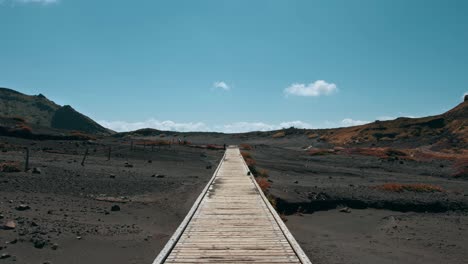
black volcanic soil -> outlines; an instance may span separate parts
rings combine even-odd
[[[258,146],[250,152],[257,163],[256,170],[267,169],[271,186],[269,193],[277,198],[277,210],[286,215],[286,224],[310,258],[312,263],[465,263],[468,255],[468,180],[452,178],[453,170],[450,161],[437,161],[427,162],[379,159],[375,157],[352,155],[334,155],[312,156],[306,155],[305,151],[263,146]],[[385,183],[415,184],[420,183],[440,186],[444,192],[395,192],[372,188]]]
[[[0,259],[0,263],[107,263],[151,263],[173,233],[212,174],[223,152],[181,146],[146,148],[137,145],[131,152],[128,138],[107,138],[94,141],[35,141],[6,137],[0,137],[0,161],[19,161],[23,166],[24,146],[31,149],[30,167],[41,172],[0,172],[0,223],[13,219],[18,226],[13,230],[0,230],[0,254],[9,253],[11,258]],[[250,139],[258,144],[250,152],[257,163],[256,169],[267,169],[272,187],[267,191],[277,199],[277,209],[284,215],[288,227],[314,263],[464,263],[468,255],[468,180],[453,177],[452,161],[440,160],[429,162],[379,159],[375,157],[352,155],[335,155],[309,156],[301,149],[287,144],[286,140],[263,137]],[[372,187],[389,182],[430,184],[440,186],[444,192],[388,192]],[[221,135],[216,139],[210,134],[198,134],[186,138],[192,142],[241,143],[230,135]],[[90,152],[84,166],[80,165],[86,147]],[[307,140],[293,142],[296,147],[304,145]],[[108,147],[112,148],[111,160],[107,161]],[[22,204],[29,206],[27,210],[15,209]],[[120,211],[111,211],[114,205],[120,206]]]
[[[103,140],[92,143],[76,141],[31,141],[5,137],[0,139],[6,152],[0,152],[0,160],[19,161],[23,167],[24,147],[29,146],[31,150],[30,167],[39,169],[41,173],[27,172],[0,172],[0,225],[9,220],[15,220],[17,227],[13,230],[0,230],[0,254],[8,253],[12,257],[0,259],[0,263],[44,263],[48,260],[52,263],[151,263],[182,220],[210,177],[223,153],[222,151],[194,149],[183,146],[155,147],[154,152],[137,145],[132,152],[130,146],[115,140]],[[89,148],[89,154],[84,167],[80,165],[85,148]],[[113,148],[111,160],[107,162],[107,152],[109,145]],[[31,209],[21,210],[15,209],[22,204],[27,205]],[[120,207],[119,211],[111,210],[114,205]]]

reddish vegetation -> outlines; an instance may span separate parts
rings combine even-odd
[[[200,145],[190,144],[189,147],[196,148],[204,149],[215,150],[223,150],[224,148],[224,146],[211,144],[205,145]]]
[[[265,169],[261,169],[260,171],[259,169],[257,176],[262,177],[268,177],[269,175],[268,176],[268,171]]]
[[[254,167],[256,164],[255,160],[252,158],[251,154],[247,152],[241,151],[241,154],[250,170],[254,173],[256,172],[255,167]]]
[[[256,181],[259,186],[264,193],[268,188],[270,188],[271,185],[266,178],[262,177],[258,177],[257,179],[256,177]]]
[[[432,151],[427,149],[419,148],[417,149],[409,149],[404,151],[408,153],[408,155],[412,157],[416,160],[422,161],[441,160],[448,160],[452,161],[457,160],[461,160],[465,159],[466,156],[468,156],[468,150],[450,150]]]
[[[247,165],[247,166],[252,167],[256,165],[256,163],[254,159],[250,158],[246,158],[245,161]]]
[[[279,132],[278,132],[272,135],[272,138],[280,138],[285,137],[286,133],[283,131]]]
[[[251,158],[252,158],[250,153],[242,151],[241,150],[241,154],[244,159]]]
[[[20,124],[9,130],[10,133],[29,134],[31,134],[33,129],[25,124]]]
[[[240,149],[245,150],[252,150],[253,148],[251,145],[247,144],[240,144]]]
[[[0,171],[3,172],[20,172],[20,166],[19,162],[7,161],[5,162],[1,162],[0,165]]]
[[[457,161],[454,165],[456,171],[454,175],[454,177],[468,177],[468,158],[464,158]]]
[[[78,131],[72,131],[70,134],[71,136],[77,138],[75,139],[84,140],[96,140],[97,138],[95,136],[91,135]]]
[[[332,154],[336,154],[336,151],[333,149],[323,149],[315,148],[313,149],[309,149],[307,152],[308,155],[312,156],[325,155]]]
[[[207,149],[214,150],[223,150],[224,148],[224,146],[212,144],[208,144],[206,147]]]
[[[373,188],[382,190],[386,191],[397,192],[409,191],[416,192],[443,192],[444,190],[439,186],[427,184],[410,184],[390,183],[389,183],[381,185],[375,186]]]
[[[136,145],[156,146],[160,146],[171,145],[171,141],[167,140],[143,140],[135,142]]]
[[[374,156],[379,158],[386,159],[392,157],[397,157],[405,159],[410,159],[410,157],[404,152],[405,151],[388,148],[347,148],[340,151],[343,153],[348,154],[361,155],[370,156]]]

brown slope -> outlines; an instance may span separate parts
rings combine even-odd
[[[109,134],[111,131],[103,127],[88,117],[76,111],[70,106],[61,106],[48,99],[41,94],[34,96],[23,94],[14,90],[6,88],[0,88],[0,116],[8,118],[14,118],[23,119],[24,123],[28,124],[32,127],[37,126],[54,129],[67,130],[74,130],[94,134]]]
[[[426,145],[433,145],[436,147],[455,147],[466,148],[468,145],[468,101],[465,101],[446,113],[439,115],[420,118],[398,118],[394,120],[386,121],[378,121],[365,125],[343,128],[331,129],[322,134],[322,139],[334,144],[343,145],[369,143],[377,145],[384,145],[399,144],[407,147]]]

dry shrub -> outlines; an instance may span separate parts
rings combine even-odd
[[[78,131],[72,131],[69,135],[79,140],[96,140],[97,138],[95,136],[91,135]]]
[[[444,190],[439,186],[427,184],[410,184],[390,183],[386,183],[386,184],[375,186],[373,188],[386,191],[397,192],[409,191],[414,192],[443,192]]]
[[[371,156],[377,157],[383,159],[387,159],[391,157],[396,157],[406,159],[411,159],[407,154],[407,153],[402,150],[400,150],[389,148],[379,148],[375,147],[377,148],[347,148],[342,150],[343,153],[348,154]]]
[[[245,144],[240,144],[240,149],[245,150],[252,150],[253,148],[251,145],[247,144],[243,143]]]
[[[156,146],[162,146],[171,145],[171,141],[167,140],[143,140],[135,142],[136,145]]]
[[[15,116],[10,119],[12,119],[19,122],[25,123],[26,122],[25,118],[19,116]]]
[[[266,178],[262,177],[259,177],[255,179],[257,183],[263,192],[265,192],[269,187],[270,189],[271,185]]]
[[[215,150],[223,150],[224,148],[224,146],[212,144],[208,144],[207,146],[206,144],[206,149]]]
[[[251,158],[252,158],[251,154],[247,152],[242,151],[241,154],[244,159]]]
[[[456,162],[455,161],[454,167],[456,172],[455,172],[453,176],[457,178],[467,178],[468,176],[468,158],[463,158],[465,159],[461,159]]]
[[[468,151],[466,150],[462,150],[458,152],[453,150],[447,150],[435,151],[424,149],[412,149],[408,150],[409,154],[416,160],[421,161],[443,160],[455,161],[453,160],[460,160],[467,159],[464,157],[468,156]]]
[[[252,170],[252,167],[256,165],[256,163],[254,159],[250,158],[246,158],[245,161],[248,167]]]
[[[283,131],[279,132],[278,132],[272,135],[272,138],[280,138],[285,137],[286,133]]]
[[[313,139],[319,137],[319,134],[315,133],[311,134],[310,133],[307,137],[310,139]]]
[[[10,133],[21,134],[31,134],[33,129],[25,124],[20,124],[14,127],[9,130]]]
[[[336,154],[336,151],[333,149],[323,149],[315,148],[313,149],[309,149],[307,152],[308,155],[313,156],[325,155],[332,154]]]
[[[5,162],[1,162],[0,165],[0,171],[3,172],[20,172],[20,166],[19,162],[7,161]]]
[[[261,169],[260,171],[259,169],[257,176],[262,177],[268,177],[269,175],[268,176],[268,171],[265,169]]]

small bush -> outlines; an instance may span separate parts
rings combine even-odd
[[[265,178],[269,176],[268,173],[268,171],[266,169],[262,169],[258,171],[257,176],[261,177],[265,177]]]
[[[252,158],[251,154],[247,152],[243,152],[242,150],[241,154],[244,159],[251,158]]]
[[[251,145],[247,144],[240,144],[240,149],[245,150],[252,150],[253,148]]]
[[[371,156],[377,157],[383,159],[396,158],[396,157],[409,160],[413,158],[407,155],[407,153],[402,150],[400,150],[389,148],[384,148],[372,147],[370,148],[347,148],[342,150],[343,153],[348,154]]]
[[[9,130],[10,133],[28,135],[32,133],[32,128],[28,126],[25,124],[20,124],[14,127]]]
[[[223,150],[224,148],[224,146],[211,144],[209,144],[205,147],[208,149],[213,150]]]
[[[396,156],[403,157],[408,155],[404,152],[396,149],[390,149],[392,148],[385,150],[385,154],[388,156]]]
[[[73,137],[79,140],[95,140],[98,139],[94,136],[78,131],[73,131],[69,134]]]
[[[315,133],[311,134],[310,133],[307,137],[310,139],[318,138],[319,136],[319,134]]]
[[[334,154],[336,153],[334,149],[320,149],[316,148],[318,149],[309,149],[307,152],[308,155],[312,156],[316,156],[325,155]]]
[[[443,192],[444,190],[439,186],[427,184],[410,184],[390,183],[389,183],[381,185],[375,186],[373,188],[386,191],[397,192],[409,191],[414,192]]]
[[[245,161],[247,165],[251,170],[252,172],[252,167],[256,165],[256,163],[254,159],[250,158],[246,158]]]
[[[262,191],[265,192],[269,187],[270,189],[271,185],[266,178],[262,177],[258,177],[257,179],[256,177],[256,181]]]
[[[272,135],[272,138],[280,138],[285,137],[286,133],[283,131],[279,132],[278,132]]]
[[[141,140],[143,141],[138,141],[134,143],[137,145],[155,146],[162,146],[171,145],[171,141],[167,140]]]
[[[453,176],[457,178],[467,178],[468,176],[468,158],[466,159],[461,159],[456,162],[455,161],[454,167],[456,172],[455,172]]]
[[[4,162],[0,163],[0,171],[3,172],[20,172],[20,166],[19,162],[7,161],[8,162]]]
[[[13,120],[24,123],[26,122],[25,118],[19,116],[15,116],[11,118],[13,119]]]

